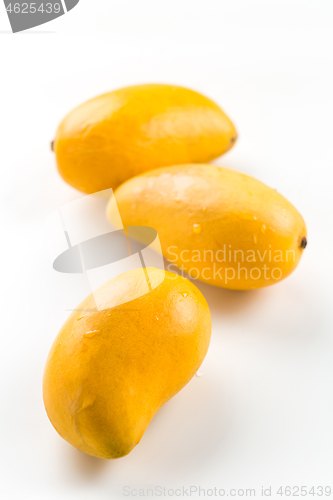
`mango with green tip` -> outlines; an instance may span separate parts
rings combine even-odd
[[[293,205],[275,190],[252,177],[230,169],[210,165],[190,164],[162,168],[151,171],[132,178],[117,188],[114,195],[117,204],[110,203],[107,210],[109,219],[113,224],[117,224],[118,214],[115,207],[117,206],[124,226],[146,225],[157,230],[161,244],[163,254],[170,262],[168,270],[175,271],[177,267],[186,272],[193,278],[216,286],[238,290],[245,290],[269,286],[282,280],[292,273],[297,266],[307,243],[307,232],[303,218]]]
[[[70,316],[60,331],[51,349],[44,372],[43,389],[45,407],[52,424],[61,436],[76,448],[95,457],[113,459],[125,456],[138,444],[147,427],[159,408],[183,388],[197,372],[208,350],[211,332],[211,319],[208,305],[199,290],[188,280],[174,274],[153,268],[130,270],[109,281],[84,300]],[[98,309],[95,303],[96,293],[98,297]]]

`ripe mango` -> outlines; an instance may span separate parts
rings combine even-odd
[[[124,226],[143,225],[153,227],[158,233],[163,254],[170,262],[167,270],[174,270],[174,265],[190,274],[192,278],[217,286],[231,289],[244,290],[268,286],[281,281],[295,269],[307,244],[305,223],[296,208],[277,192],[254,178],[236,171],[211,165],[190,164],[161,168],[139,175],[127,181],[116,189],[114,195]],[[107,213],[110,221],[116,225],[115,203],[109,203]]]
[[[82,302],[63,325],[50,351],[44,372],[43,389],[45,407],[50,420],[60,436],[80,450],[92,456],[108,459],[124,457],[137,445],[151,420],[160,407],[184,387],[198,370],[208,350],[211,332],[211,320],[208,305],[199,290],[189,281],[179,276],[153,268],[130,270],[110,280]],[[96,295],[99,303],[96,308],[95,299]]]
[[[59,172],[65,181],[75,188],[86,193],[92,193],[109,188],[115,188],[129,178],[146,171],[168,165],[207,162],[223,154],[234,145],[237,135],[234,125],[217,104],[197,92],[177,86],[152,84],[127,87],[97,97],[81,105],[68,114],[61,123],[57,131],[52,147],[55,153]]]

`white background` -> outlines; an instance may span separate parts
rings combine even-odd
[[[280,498],[276,493],[278,486],[333,486],[333,389],[332,250],[333,70],[332,0],[208,0],[204,1],[182,0],[81,0],[77,7],[63,17],[29,32],[13,35],[1,2],[0,10],[1,91],[0,95],[1,243],[1,326],[0,497],[4,499],[80,500],[121,498],[124,485],[132,488],[198,486],[210,488],[256,488],[258,498],[262,486],[272,486],[272,498]],[[54,209],[82,195],[65,184],[57,174],[50,144],[60,119],[76,105],[97,94],[126,85],[147,82],[173,83],[191,87],[215,99],[234,121],[240,134],[236,147],[215,163],[251,174],[284,194],[301,212],[308,226],[309,244],[298,269],[288,280],[265,290],[237,293],[198,284],[210,304],[213,320],[212,346],[202,367],[203,377],[196,377],[156,415],[139,445],[126,457],[116,461],[102,461],[83,454],[62,440],[50,425],[43,407],[41,385],[44,364],[49,348],[68,313],[63,309],[60,290],[55,287],[45,239],[45,219]]]

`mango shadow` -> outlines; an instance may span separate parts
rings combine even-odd
[[[98,458],[88,455],[83,452],[72,447],[68,448],[68,463],[70,463],[74,473],[82,479],[89,481],[100,475],[105,468],[110,464],[111,460],[106,460]]]
[[[196,279],[191,278],[188,274],[180,270],[173,265],[171,271],[180,275],[181,275],[190,281],[199,289],[206,299],[211,311],[215,315],[227,316],[229,317],[235,315],[239,312],[254,306],[252,305],[261,300],[262,296],[265,292],[264,288],[244,291],[232,290],[222,288],[202,282]],[[165,268],[167,271],[170,263],[164,258]]]

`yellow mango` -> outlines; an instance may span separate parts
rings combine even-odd
[[[62,438],[78,449],[92,456],[108,459],[119,458],[126,455],[137,445],[151,420],[160,407],[184,387],[198,370],[208,350],[211,332],[211,320],[208,305],[199,290],[189,281],[179,276],[153,268],[130,270],[110,280],[82,302],[63,325],[50,351],[44,372],[43,389],[45,407],[51,422]],[[98,309],[94,302],[98,295]]]
[[[217,286],[231,289],[244,290],[268,286],[280,281],[289,275],[296,267],[307,243],[305,222],[296,208],[277,192],[254,178],[230,169],[210,165],[190,164],[161,168],[139,175],[127,181],[116,189],[114,195],[124,226],[150,226],[157,230],[163,254],[170,262],[168,270],[173,272],[175,265],[188,273],[193,278]],[[118,217],[115,203],[109,203],[107,213],[110,221],[115,225]]]
[[[65,181],[77,189],[87,193],[92,193],[109,188],[115,188],[129,178],[146,171],[168,165],[207,162],[223,154],[234,145],[237,135],[234,125],[217,104],[197,92],[177,86],[151,84],[127,87],[97,97],[81,105],[68,114],[61,123],[52,146],[55,153],[59,172]]]

